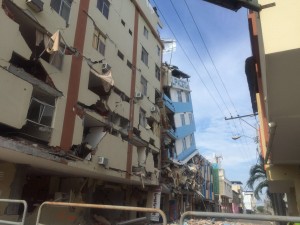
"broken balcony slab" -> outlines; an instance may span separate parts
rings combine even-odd
[[[64,95],[59,91],[51,87],[45,83],[34,77],[28,73],[26,72],[21,68],[16,67],[12,65],[11,64],[7,70],[16,76],[30,83],[36,87],[42,90],[55,97],[60,97]]]

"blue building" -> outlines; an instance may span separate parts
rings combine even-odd
[[[192,157],[198,153],[196,147],[194,135],[195,127],[192,102],[190,92],[189,80],[190,76],[179,70],[177,67],[164,64],[163,69],[163,99],[165,107],[162,120],[164,129],[163,132],[163,146],[164,153],[162,159],[164,161],[172,161],[173,163],[181,165],[187,163]]]

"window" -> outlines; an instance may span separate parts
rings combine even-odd
[[[159,46],[157,44],[157,55],[160,56],[161,52],[161,50]]]
[[[106,18],[108,19],[109,13],[110,2],[107,0],[98,0],[97,3],[97,7]]]
[[[38,124],[40,124],[46,126],[51,127],[53,114],[54,114],[54,106],[50,105],[39,100],[35,98],[32,98],[31,101],[28,112],[27,119]]]
[[[177,91],[178,98],[178,102],[182,102],[182,95],[181,91]]]
[[[144,35],[148,40],[148,36],[149,32],[148,29],[144,26]]]
[[[139,116],[139,123],[141,126],[146,127],[146,112],[141,108],[140,107]]]
[[[184,114],[182,114],[180,115],[181,119],[182,126],[183,126],[187,123],[185,123],[185,118]]]
[[[194,145],[194,134],[191,134],[190,137],[190,141],[191,145]]]
[[[95,49],[98,50],[99,53],[104,56],[105,54],[105,48],[106,48],[105,44],[106,38],[101,34],[103,33],[97,30],[96,31],[95,29],[93,38],[93,42],[92,44]]]
[[[56,11],[60,16],[64,18],[66,22],[68,22],[71,8],[72,0],[51,0],[50,5],[50,7]]]
[[[142,92],[145,97],[147,94],[147,81],[142,75],[141,77],[141,82],[140,80],[141,86],[140,91]]]
[[[160,69],[156,64],[155,67],[155,76],[160,82]]]
[[[189,119],[191,125],[193,122],[193,114],[191,113],[189,115]]]
[[[184,93],[186,94],[186,102],[190,102],[190,94],[188,92]]]
[[[186,139],[184,137],[182,140],[183,148],[183,150],[186,150],[187,148]]]
[[[125,22],[122,18],[121,20],[121,24],[125,27]]]
[[[144,48],[143,46],[142,49],[141,59],[144,63],[144,64],[148,66],[148,53]]]
[[[117,56],[118,55],[120,59],[124,60],[124,54],[122,52],[118,50]]]
[[[127,61],[127,65],[131,70],[132,68],[132,64],[128,59]]]

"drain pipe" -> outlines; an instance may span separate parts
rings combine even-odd
[[[267,151],[265,157],[264,163],[267,164],[271,151],[272,146],[274,138],[277,125],[275,122],[271,122],[268,124],[269,128],[269,140],[267,148]]]

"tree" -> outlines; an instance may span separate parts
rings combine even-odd
[[[264,168],[264,159],[262,155],[260,155],[257,163],[251,167],[250,172],[250,176],[247,182],[247,184],[253,191],[254,189],[254,196],[257,200],[261,200],[260,195],[261,195],[264,188],[266,188],[266,192],[271,202],[272,207],[274,211],[275,215],[286,215],[286,210],[285,203],[283,199],[284,195],[283,193],[270,193],[268,187],[267,177],[266,172]]]

